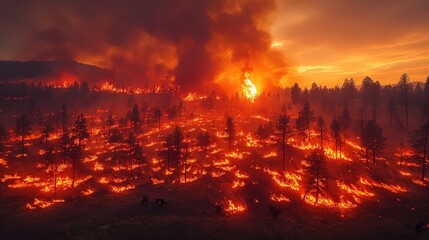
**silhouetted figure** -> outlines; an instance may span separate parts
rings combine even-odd
[[[164,199],[160,198],[156,198],[155,202],[156,202],[157,205],[162,207],[167,205],[167,203]]]
[[[218,204],[216,203],[214,207],[215,207],[215,213],[218,214],[223,214],[223,209],[224,211],[223,206],[224,205]]]
[[[428,228],[427,224],[421,221],[419,221],[415,226],[416,234],[417,234]]]
[[[142,197],[141,195],[141,206],[147,206],[149,201],[147,197],[143,195]]]
[[[271,205],[269,208],[269,211],[273,219],[274,220],[278,220],[280,213],[281,215],[281,210]]]

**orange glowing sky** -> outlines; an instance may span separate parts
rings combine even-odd
[[[22,1],[5,0],[0,3],[0,60],[74,60],[128,74],[121,83],[174,83],[188,90],[212,88],[213,83],[227,89],[238,90],[244,79],[243,69],[252,68],[251,78],[261,92],[271,85],[291,86],[296,81],[302,86],[310,86],[312,82],[328,86],[341,85],[345,78],[354,78],[358,86],[366,75],[384,84],[396,83],[403,72],[409,73],[411,81],[424,81],[429,74],[429,0],[235,0],[189,0],[185,1],[167,0],[128,0],[124,1],[106,0],[89,1],[79,0],[72,1],[58,0]]]
[[[412,81],[424,81],[429,74],[429,5],[429,1],[419,0],[400,1],[402,0],[381,1],[362,0],[364,1],[324,0],[307,1],[291,0],[277,0],[276,20],[271,31],[275,40],[275,47],[282,50],[287,58],[289,74],[281,82],[287,86],[296,81],[308,86],[313,82],[330,86],[341,85],[344,79],[352,77],[359,84],[366,75],[370,76],[383,84],[397,83],[400,75],[405,72],[409,74]]]

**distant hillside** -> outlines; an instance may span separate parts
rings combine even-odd
[[[11,82],[24,80],[43,81],[54,80],[61,77],[64,74],[70,74],[83,81],[93,83],[110,79],[115,79],[114,72],[94,66],[71,61],[0,61],[0,82]]]

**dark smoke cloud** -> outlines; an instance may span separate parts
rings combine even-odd
[[[281,57],[270,49],[271,39],[268,29],[272,12],[276,9],[275,0],[245,0],[239,1],[217,0],[129,0],[125,1],[109,0],[76,0],[72,1],[52,0],[26,1],[4,0],[0,2],[0,57],[6,59],[76,60],[109,68],[127,75],[122,81],[129,84],[133,83],[141,85],[148,82],[178,83],[184,90],[195,90],[207,86],[220,76],[225,69],[231,69],[230,64],[240,69],[249,66],[266,70],[283,67],[284,63]],[[262,81],[274,82],[273,75]]]

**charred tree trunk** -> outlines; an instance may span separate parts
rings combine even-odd
[[[361,108],[360,111],[360,148],[362,149],[360,149],[362,153],[363,139],[363,108]]]
[[[25,152],[25,141],[24,143],[25,138],[24,135],[21,135],[21,152],[23,156]]]
[[[132,157],[131,159],[132,150],[131,145],[129,149],[128,162],[130,173],[131,178],[133,177],[132,166]]]
[[[426,159],[426,155],[428,142],[429,134],[429,127],[428,125],[425,129],[425,138],[423,150],[423,154],[422,167],[422,172],[421,181],[424,182],[425,176]]]
[[[285,168],[285,133],[283,130],[282,137],[282,169],[284,172]]]
[[[75,164],[76,152],[75,154],[76,150],[74,149],[73,149],[72,158],[72,188],[74,188],[75,182]]]
[[[408,125],[408,100],[407,86],[406,84],[404,89],[405,103],[405,107],[406,123],[406,127],[407,131],[409,130]]]
[[[320,167],[317,168],[316,183],[316,205],[318,204],[319,196],[319,187],[320,171]]]

